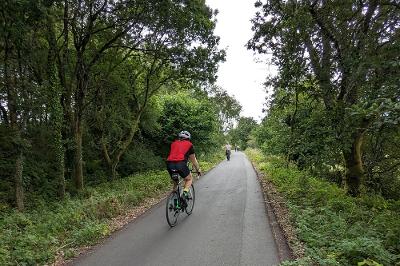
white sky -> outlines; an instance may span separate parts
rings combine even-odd
[[[219,65],[217,84],[238,100],[242,106],[242,116],[252,117],[258,121],[264,116],[262,112],[263,105],[266,101],[265,98],[267,94],[262,84],[270,73],[275,73],[274,67],[266,65],[266,63],[255,63],[258,58],[251,50],[247,50],[245,44],[252,38],[253,34],[251,30],[252,25],[250,21],[255,15],[254,0],[206,0],[206,4],[213,9],[218,9],[217,22],[215,34],[221,37],[220,44],[220,48],[227,48],[226,62]]]

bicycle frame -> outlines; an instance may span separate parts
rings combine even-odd
[[[189,215],[191,214],[193,209],[195,197],[195,191],[192,183],[190,190],[190,195],[191,200],[187,201],[182,197],[183,187],[184,178],[180,177],[179,173],[174,171],[171,176],[176,185],[176,189],[173,190],[167,200],[166,207],[166,212],[167,220],[168,224],[172,227],[176,224],[178,217],[181,212],[185,212]],[[177,202],[173,201],[171,206],[171,196],[173,197],[174,193],[176,198]],[[171,213],[173,213],[173,217],[169,218]],[[188,201],[189,202],[193,203],[190,205],[188,205]],[[189,208],[188,210],[188,206],[190,206]],[[186,205],[181,205],[184,204]]]

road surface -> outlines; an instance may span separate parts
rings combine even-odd
[[[164,265],[230,265],[275,265],[279,264],[276,245],[273,238],[266,214],[262,192],[251,164],[242,152],[232,152],[231,161],[225,160],[195,183],[196,201],[192,215],[181,214],[177,224],[173,229],[168,226],[165,216],[165,200],[116,233],[102,244],[87,254],[73,261],[72,265],[111,265],[115,266],[122,265]]]

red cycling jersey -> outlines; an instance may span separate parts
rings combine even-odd
[[[194,154],[193,144],[188,140],[175,140],[171,145],[170,153],[167,159],[168,162],[175,162],[184,161],[188,160],[189,155]]]

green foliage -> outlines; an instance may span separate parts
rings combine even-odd
[[[192,91],[196,83],[206,87],[215,79],[218,62],[224,59],[224,52],[218,49],[219,38],[213,32],[215,27],[214,12],[201,1],[112,1],[105,4],[100,0],[88,1],[7,1],[1,1],[0,59],[2,74],[0,78],[0,206],[16,205],[23,210],[24,197],[29,204],[37,198],[47,198],[51,200],[56,195],[61,198],[67,193],[98,180],[105,181],[105,177],[116,177],[120,159],[123,174],[159,167],[160,163],[157,145],[150,144],[148,136],[162,130],[158,120],[162,113],[161,105],[152,98],[158,93],[162,94],[172,90],[176,84],[188,84],[185,90]],[[135,160],[134,152],[141,152],[140,160]],[[146,143],[144,148],[137,143]]]
[[[294,95],[281,92],[277,94],[274,102],[281,103],[272,106],[255,134],[258,146],[262,149],[265,154],[285,156],[288,160],[296,163],[300,168],[309,169],[315,174],[331,181],[342,184],[345,173],[345,165],[341,151],[347,147],[346,141],[335,136],[335,127],[327,117],[332,116],[331,112],[324,110],[322,103],[309,96],[309,87],[305,86],[303,92]],[[365,185],[367,191],[380,194],[389,199],[399,199],[400,172],[397,147],[400,142],[398,125],[381,124],[378,128],[373,127],[365,134],[363,149],[363,157],[366,172]]]
[[[229,131],[228,136],[232,145],[238,146],[241,150],[245,150],[249,145],[249,141],[251,140],[251,135],[253,131],[257,128],[257,123],[253,118],[249,117],[240,117],[238,121],[237,126]]]
[[[256,5],[258,11],[253,20],[254,37],[248,42],[248,48],[262,54],[272,54],[272,62],[277,65],[278,75],[267,79],[266,86],[272,87],[273,93],[264,127],[260,133],[258,142],[264,150],[285,156],[304,168],[310,168],[319,175],[328,177],[339,183],[345,183],[349,193],[355,195],[365,190],[372,190],[389,198],[399,199],[399,193],[387,192],[392,184],[397,188],[400,168],[398,148],[396,152],[386,146],[399,142],[395,132],[399,132],[399,78],[398,51],[400,47],[400,17],[397,4],[392,3],[384,4],[380,2],[342,0],[344,1],[258,1]],[[341,168],[343,173],[339,174],[335,169]],[[383,160],[381,155],[388,156],[388,160]],[[394,176],[391,181],[387,176]],[[344,174],[345,180],[339,177]]]
[[[211,100],[218,111],[219,115],[220,123],[222,127],[222,131],[226,132],[227,131],[233,128],[234,121],[238,120],[240,116],[240,112],[242,108],[239,102],[235,98],[231,96],[223,89],[217,86],[213,86],[211,89]]]
[[[368,259],[363,260],[362,262],[358,262],[357,266],[382,266],[384,265],[376,262],[376,261]]]
[[[377,195],[367,195],[357,198],[346,195],[345,191],[335,185],[316,177],[311,176],[309,172],[299,170],[293,165],[287,166],[282,158],[274,156],[266,157],[256,150],[249,150],[247,154],[276,186],[278,190],[285,196],[292,220],[296,228],[297,236],[306,246],[306,257],[293,262],[287,262],[282,265],[308,265],[312,264],[323,265],[366,265],[395,265],[400,262],[400,210],[398,201],[389,201]]]
[[[220,134],[218,121],[218,115],[213,106],[207,99],[198,99],[187,93],[179,92],[172,95],[166,95],[161,98],[163,105],[163,112],[159,123],[162,125],[162,129],[159,133],[158,138],[163,140],[162,147],[159,149],[164,151],[163,154],[166,158],[168,146],[173,140],[177,138],[178,133],[182,130],[186,130],[190,132],[192,136],[192,141],[194,145],[196,153],[197,155],[212,153],[218,148],[218,135]]]
[[[120,164],[119,172],[122,176],[126,176],[132,173],[142,172],[150,170],[160,169],[166,166],[161,157],[154,154],[154,152],[147,147],[142,143],[134,143],[124,156]]]
[[[295,96],[280,93],[274,101],[282,102],[281,105],[276,105],[271,108],[256,132],[256,139],[259,146],[265,154],[284,155],[289,161],[293,161],[301,168],[305,168],[312,169],[313,172],[320,173],[330,180],[340,183],[341,179],[340,172],[337,166],[342,164],[340,149],[341,145],[334,136],[334,132],[331,122],[325,118],[330,115],[324,110],[321,103],[308,97],[306,93],[302,93]],[[296,102],[295,107],[290,103],[292,100]],[[287,104],[282,104],[287,100]]]
[[[203,172],[211,170],[215,165],[225,159],[225,154],[217,151],[218,152],[206,154],[199,156],[198,160],[199,162],[200,167]]]
[[[366,185],[369,190],[382,195],[387,198],[398,200],[400,199],[400,168],[397,166],[400,164],[399,159],[400,132],[397,126],[389,125],[382,125],[366,135],[365,153],[364,158],[365,158],[366,178]]]

